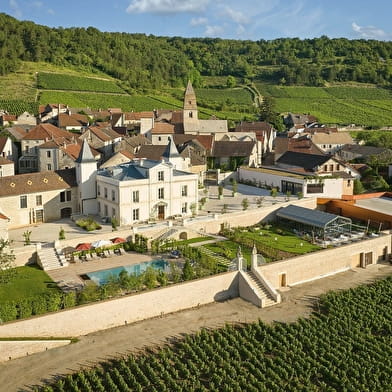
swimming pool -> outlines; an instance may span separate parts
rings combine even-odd
[[[169,263],[162,259],[125,266],[123,266],[92,272],[86,274],[90,280],[94,281],[98,285],[102,285],[108,282],[110,277],[118,277],[120,273],[124,270],[131,274],[139,275],[146,271],[147,267],[151,267],[159,271],[163,271],[167,270]]]

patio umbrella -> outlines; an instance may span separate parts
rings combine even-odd
[[[126,240],[125,239],[120,237],[116,237],[116,238],[111,239],[111,241],[113,244],[117,244],[126,242]]]
[[[87,250],[91,249],[91,244],[89,243],[81,243],[77,245],[75,249],[77,250],[75,251],[80,251]]]
[[[63,248],[62,252],[65,254],[67,254],[72,253],[76,251],[76,248],[71,246],[69,246],[64,248]]]
[[[99,248],[104,247],[110,245],[112,245],[112,242],[107,240],[100,240],[96,241],[91,244],[93,248]]]

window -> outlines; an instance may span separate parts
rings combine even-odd
[[[330,166],[330,171],[333,172],[334,170],[334,166],[332,163]]]
[[[303,192],[303,187],[301,183],[297,183],[289,181],[282,180],[281,183],[281,191],[284,193],[291,192],[292,195],[296,195]]]
[[[111,193],[112,197],[112,201],[115,201],[115,192],[113,189]]]
[[[51,151],[48,151],[46,152],[47,158],[51,158]]]
[[[348,187],[351,187],[351,181],[352,180],[348,179],[347,184]]]
[[[101,192],[100,190],[100,186],[98,184],[97,189],[97,195],[100,196]]]
[[[158,191],[158,199],[164,199],[164,188],[159,188]]]
[[[116,215],[116,209],[114,208],[112,208],[112,217],[115,217]]]
[[[161,136],[159,136],[158,139],[158,141],[161,141]]]
[[[340,166],[338,163],[336,166],[336,170],[339,171],[340,170]]]
[[[323,188],[324,184],[316,183],[318,184],[308,184],[307,187],[307,193],[323,193]]]
[[[51,164],[47,164],[47,170],[50,171],[52,170],[52,165]]]
[[[158,181],[164,181],[164,171],[158,171]]]
[[[20,208],[27,208],[27,196],[25,195],[21,196],[20,197]]]
[[[133,202],[138,203],[139,201],[139,191],[133,191]]]
[[[187,189],[188,191],[188,187],[189,186],[186,185],[182,186],[182,188],[181,195],[183,196],[187,196],[188,194]]]
[[[135,221],[139,220],[139,209],[137,208],[138,209],[133,209],[133,220]]]
[[[104,198],[107,198],[108,194],[107,188],[105,186],[104,191]]]
[[[101,210],[101,204],[99,201],[97,207],[98,207],[98,211],[100,214]]]
[[[182,213],[187,213],[187,203],[185,202],[186,203],[182,203]]]
[[[327,172],[328,170],[328,165],[324,165],[324,171]]]
[[[38,206],[42,206],[42,195],[37,195],[36,198],[36,205]]]
[[[106,205],[104,205],[104,215],[107,216],[108,216],[108,206]]]
[[[72,201],[71,200],[71,192],[70,190],[68,191],[64,191],[60,193],[60,202]]]

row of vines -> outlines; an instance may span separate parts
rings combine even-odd
[[[309,319],[302,319],[292,324],[276,323],[267,325],[260,321],[241,327],[230,326],[214,331],[203,330],[193,336],[188,336],[176,345],[138,356],[130,356],[104,363],[100,367],[79,372],[62,378],[52,385],[36,389],[41,392],[80,392],[173,391],[249,391],[253,392],[270,391],[349,391],[374,392],[391,390],[392,380],[392,277],[373,284],[342,292],[332,292],[321,298],[318,311]]]
[[[0,100],[0,110],[4,110],[9,113],[15,115],[19,115],[25,112],[28,112],[32,114],[38,114],[38,105],[36,102],[32,102],[20,100]]]

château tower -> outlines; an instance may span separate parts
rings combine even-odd
[[[97,214],[96,187],[96,183],[97,163],[86,140],[84,140],[78,157],[76,160],[76,178],[78,186],[79,206],[79,211],[83,214]]]

